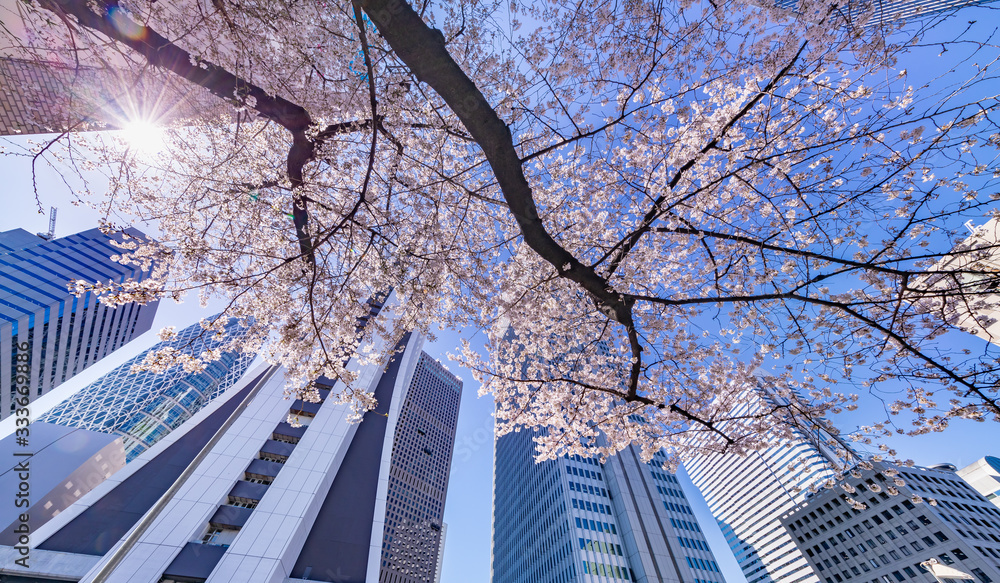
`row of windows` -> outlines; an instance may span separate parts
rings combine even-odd
[[[661,472],[654,470],[651,472],[654,478],[662,481],[675,484],[680,484],[674,476]],[[683,497],[683,494],[678,494],[682,497]]]
[[[576,527],[588,530],[593,530],[599,532],[607,532],[613,534],[617,534],[615,525],[604,522],[587,519],[582,519],[579,517],[575,517]]]
[[[852,557],[857,557],[858,553],[852,545],[845,545],[847,552],[842,551],[838,554],[846,561],[849,553]],[[936,545],[935,541],[929,536],[925,536],[920,539],[928,548]],[[950,539],[943,532],[939,531],[933,534],[941,543]],[[811,557],[821,552],[818,545],[806,550],[806,554]],[[915,551],[919,552],[924,550],[919,541],[913,541],[909,544]],[[907,547],[906,542],[899,542],[900,549],[903,554],[909,556],[911,553]],[[871,539],[866,539],[865,543],[873,550],[879,546]],[[874,537],[883,545],[889,544],[881,534]],[[890,530],[884,532],[892,541],[897,539],[895,534]],[[857,548],[862,553],[867,553],[868,549],[862,544],[858,544]],[[833,550],[832,559],[835,564],[839,564],[837,552]],[[894,550],[890,550],[889,554],[894,560],[899,558]],[[821,544],[824,550],[830,550],[830,546],[824,540]],[[830,566],[829,561],[824,558],[824,563]],[[873,564],[877,567],[877,563],[872,560]],[[834,542],[836,547],[836,540],[830,539]],[[880,554],[880,558],[885,556]]]
[[[694,515],[690,508],[684,505],[679,504],[675,504],[671,502],[663,501],[664,506],[668,509],[676,512],[685,514]]]
[[[597,496],[601,496],[607,498],[607,492],[604,488],[596,487],[591,485],[581,484],[570,481],[569,484],[570,490],[582,493],[588,493]]]
[[[976,526],[982,528],[1000,530],[1000,524],[987,519],[977,519],[974,517],[959,516],[939,512],[940,515],[947,521],[958,523],[963,523],[968,526]],[[1000,538],[990,534],[991,537],[998,542],[1000,542]],[[987,540],[981,531],[979,535],[983,535],[983,540]]]
[[[891,575],[883,575],[879,578],[871,580],[871,583],[903,583],[908,578],[918,578],[920,573],[926,573],[928,572],[919,562],[911,567],[909,566],[904,567],[900,570],[893,571]],[[825,578],[826,583],[841,583],[846,579],[850,579],[853,577],[847,572],[842,570],[841,574],[834,574],[830,577]],[[976,576],[980,583],[992,583],[991,578],[979,568],[971,568],[972,574]],[[860,575],[855,568],[854,570],[856,575]]]
[[[701,532],[700,528],[697,523],[692,523],[687,521],[671,518],[670,519],[671,524],[676,528],[682,528],[700,533]]]
[[[686,557],[687,563],[693,569],[699,569],[707,571],[721,572],[715,562],[710,560],[705,560],[698,558]]]
[[[668,496],[673,496],[684,499],[684,494],[680,491],[672,488],[668,488],[657,485],[656,488],[659,493]]]
[[[585,574],[590,574],[608,577],[613,577],[626,580],[632,580],[627,567],[622,567],[615,565],[609,565],[601,563],[589,562],[584,561],[583,564],[583,570]]]
[[[711,552],[707,544],[702,541],[695,539],[690,539],[683,537],[678,537],[679,542],[683,547]]]
[[[1000,560],[1000,552],[992,548],[988,547],[983,547],[975,546],[974,548],[982,554],[988,554]]]
[[[572,505],[574,509],[579,509],[611,515],[612,513],[610,508],[603,504],[589,502],[591,501],[578,500],[574,498],[572,501]]]
[[[575,466],[567,464],[566,469],[567,469],[567,473],[576,476],[591,479],[601,480],[602,477],[600,472],[588,470],[589,469],[578,468]]]
[[[573,454],[575,455],[567,455],[566,458],[577,462],[583,464],[589,464],[595,466],[601,465],[595,459],[591,458],[585,458],[581,456]]]
[[[1000,510],[997,510],[959,502],[950,502],[946,500],[940,500],[939,503],[949,509],[962,510],[988,516],[991,514],[1000,515]],[[1000,524],[995,521],[981,519],[986,523],[998,528],[1000,528]]]
[[[601,541],[595,541],[590,539],[578,538],[581,551],[582,550],[591,551],[620,556],[624,556],[621,546],[619,544],[609,543]]]

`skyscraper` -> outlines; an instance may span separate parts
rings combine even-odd
[[[497,438],[494,451],[492,577],[494,583],[588,582],[607,581],[722,583],[724,579],[676,477],[659,469],[664,457],[658,453],[651,464],[641,462],[636,448],[627,448],[604,463],[575,456],[535,464],[533,459],[534,445],[531,431],[520,431]]]
[[[781,523],[793,536],[798,548],[825,583],[933,583],[945,579],[969,577],[980,583],[989,583],[1000,580],[1000,511],[956,475],[953,464],[941,464],[930,468],[904,467],[878,462],[870,469],[855,468],[851,475],[845,475],[843,486],[819,492],[781,518]],[[925,562],[930,560],[956,571],[931,574]],[[851,504],[848,499],[864,504],[864,509]]]
[[[239,380],[249,367],[255,355],[226,352],[199,372],[185,372],[179,364],[161,373],[145,371],[131,372],[131,367],[142,362],[150,352],[169,348],[198,358],[203,352],[217,349],[227,338],[244,336],[246,329],[233,317],[225,326],[224,337],[220,337],[213,331],[204,330],[198,322],[188,327],[169,340],[160,342],[103,376],[38,418],[38,421],[122,435],[127,461],[131,461]]]
[[[782,515],[804,501],[811,487],[815,487],[836,476],[836,468],[842,465],[840,457],[819,437],[796,430],[794,438],[781,441],[768,448],[741,456],[734,454],[703,454],[684,463],[693,482],[703,495],[711,512],[718,522],[746,578],[748,583],[818,583],[818,578],[778,520]],[[777,397],[771,393],[766,383],[761,381],[758,387],[747,391],[739,406],[732,413],[733,417],[760,412]]]
[[[853,1],[838,4],[838,9],[851,17],[853,22],[860,13],[873,9],[873,15],[868,25],[876,25],[898,21],[930,17],[957,10],[966,7],[990,3],[996,0],[851,0]],[[776,0],[775,5],[781,8],[794,9],[799,4],[799,0]]]
[[[449,447],[454,435],[435,439],[433,431],[448,432],[446,404],[434,400],[455,390],[455,381],[422,353],[419,333],[406,334],[389,362],[373,363],[352,358],[346,366],[355,373],[354,388],[372,393],[378,404],[357,423],[351,423],[351,408],[328,395],[345,387],[322,377],[316,381],[319,403],[286,400],[284,372],[278,367],[258,367],[127,466],[31,535],[27,548],[32,560],[27,567],[14,562],[22,555],[17,547],[0,547],[0,575],[68,580],[140,583],[373,582],[383,573],[385,552],[399,542],[398,518],[408,513],[416,524],[428,524],[439,515],[422,510],[436,497],[426,487],[448,481],[437,476],[451,452],[433,450]],[[424,556],[406,557],[407,565],[433,581],[438,548]],[[389,493],[396,477],[412,489]],[[374,350],[382,351],[391,345],[381,336],[374,339]],[[391,459],[396,453],[405,457],[424,456],[421,461]],[[408,405],[432,409],[411,413]],[[387,581],[406,581],[393,572]],[[413,560],[432,566],[427,570]]]
[[[986,456],[957,471],[957,475],[962,478],[994,505],[1000,506],[1000,459],[992,456]]]
[[[380,583],[434,583],[441,566],[440,556],[443,551],[443,517],[462,387],[462,382],[426,353],[421,353],[412,377],[396,427],[391,457],[383,539],[382,565],[379,579]]]
[[[140,280],[148,276],[138,268],[117,263],[110,258],[120,253],[111,241],[124,241],[126,237],[145,238],[141,232],[130,228],[123,234],[106,235],[95,229],[48,241],[20,229],[0,233],[0,354],[10,355],[7,367],[0,374],[0,419],[8,416],[14,407],[12,397],[15,390],[26,386],[31,400],[48,392],[150,328],[157,307],[156,303],[143,306],[131,303],[111,309],[100,303],[92,292],[77,298],[68,291],[68,284],[76,280],[122,282],[129,278]],[[24,380],[25,368],[18,372],[17,366],[26,364],[29,381]]]
[[[967,224],[971,235],[954,247],[951,253],[936,264],[930,271],[955,271],[964,270],[981,273],[982,275],[969,274],[952,277],[941,275],[927,275],[921,283],[932,290],[939,290],[949,297],[944,300],[938,297],[920,298],[934,314],[951,324],[994,344],[1000,344],[1000,297],[997,278],[986,275],[1000,271],[1000,255],[997,251],[997,246],[1000,241],[1000,219],[994,218],[975,228]]]

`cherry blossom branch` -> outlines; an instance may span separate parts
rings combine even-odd
[[[514,146],[511,131],[486,100],[481,91],[449,54],[443,34],[427,25],[405,0],[360,0],[362,6],[399,59],[406,64],[417,79],[431,86],[457,115],[485,154],[509,209],[521,230],[525,243],[541,257],[554,266],[559,275],[576,283],[589,293],[601,309],[625,327],[630,341],[633,358],[629,392],[635,394],[641,363],[641,348],[632,315],[633,302],[613,290],[593,268],[585,265],[556,241],[542,223],[519,157]]]
[[[713,149],[725,138],[730,129],[749,113],[763,98],[772,92],[780,80],[786,76],[805,51],[809,41],[803,41],[792,59],[749,101],[731,118],[727,122],[700,151],[689,159],[676,171],[663,192],[644,215],[638,227],[628,236],[613,247],[594,263],[595,268],[610,257],[611,259],[605,271],[609,277],[615,272],[627,256],[638,244],[643,235],[649,231],[653,222],[660,216],[686,201],[693,193],[674,202],[668,207],[663,207],[667,197],[685,174],[700,158]]]

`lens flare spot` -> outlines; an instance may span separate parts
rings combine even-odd
[[[143,40],[146,35],[146,28],[133,20],[128,13],[119,7],[113,7],[108,10],[108,17],[114,28],[124,35],[133,40]]]

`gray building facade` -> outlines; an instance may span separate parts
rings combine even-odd
[[[842,476],[842,486],[822,490],[782,517],[781,522],[793,537],[798,548],[824,583],[933,583],[937,580],[922,563],[933,560],[971,576],[979,583],[1000,582],[1000,511],[955,474],[955,467],[945,464],[931,468],[899,467],[884,463],[874,463],[872,469],[857,469]],[[851,500],[863,504],[863,509],[852,504]]]

